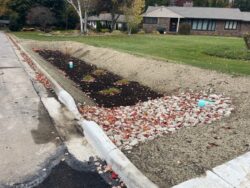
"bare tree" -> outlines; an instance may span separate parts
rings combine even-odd
[[[80,30],[82,34],[84,32],[83,28],[83,24],[82,9],[81,0],[66,0],[75,10],[77,13],[80,19]]]
[[[124,5],[124,1],[122,0],[111,0],[111,5],[110,9],[112,20],[111,26],[111,30],[112,32],[115,28],[116,23],[120,16],[122,11],[122,9]]]
[[[72,7],[73,5],[73,7],[77,13],[80,19],[80,27],[81,33],[83,33],[87,34],[88,30],[87,31],[88,14],[91,9],[95,6],[96,2],[96,0],[66,0]],[[84,11],[84,19],[83,16],[82,11],[83,13]]]
[[[43,31],[46,31],[47,26],[49,26],[55,23],[56,20],[53,13],[46,7],[41,6],[37,6],[30,9],[27,15],[27,23],[31,25],[34,25],[42,27]]]

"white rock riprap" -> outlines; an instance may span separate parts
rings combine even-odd
[[[220,95],[212,94],[208,95],[202,92],[198,93],[190,92],[182,93],[177,96],[164,96],[164,97],[144,102],[140,102],[133,106],[109,108],[85,106],[79,108],[84,118],[97,122],[103,129],[109,137],[119,148],[128,150],[139,143],[144,142],[166,134],[174,132],[182,127],[186,127],[209,124],[222,118],[230,116],[230,115],[233,110],[231,98]],[[213,102],[203,107],[199,107],[197,102],[201,99],[209,100]]]

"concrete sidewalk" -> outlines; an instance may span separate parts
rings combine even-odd
[[[62,146],[55,129],[48,114],[35,90],[29,77],[23,68],[21,63],[16,55],[12,45],[4,33],[0,33],[0,113],[0,170],[0,187],[4,187],[31,181],[37,178],[41,178],[45,168],[52,159],[56,159],[62,151]]]

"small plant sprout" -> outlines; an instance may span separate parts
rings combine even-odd
[[[102,69],[98,69],[94,71],[91,73],[95,76],[101,76],[106,74],[107,72],[104,70]]]
[[[87,82],[94,82],[95,80],[95,78],[90,75],[86,75],[88,76],[84,76],[82,80],[82,81]]]
[[[53,61],[54,59],[55,58],[52,57],[48,58],[48,61]]]
[[[130,82],[129,81],[125,79],[122,79],[117,81],[113,84],[120,86],[124,85],[128,85]]]
[[[109,96],[111,96],[116,95],[122,92],[121,91],[121,90],[117,88],[112,87],[112,88],[105,89],[98,92],[102,95]]]

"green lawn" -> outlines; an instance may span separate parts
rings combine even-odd
[[[205,52],[213,50],[214,51],[231,50],[237,53],[237,51],[241,52],[246,48],[242,38],[225,37],[203,36],[189,36],[167,35],[136,35],[128,36],[124,35],[110,36],[76,36],[46,36],[43,34],[35,32],[18,32],[14,34],[18,37],[26,39],[30,39],[48,41],[56,40],[57,41],[77,41],[96,46],[111,48],[139,55],[154,57],[154,58],[172,61],[192,65],[198,67],[215,70],[228,73],[250,75],[250,61],[228,59],[209,55]]]

